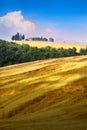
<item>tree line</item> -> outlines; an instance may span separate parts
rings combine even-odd
[[[23,33],[23,35],[17,32],[17,34],[13,35],[12,34],[11,40],[23,40],[30,41],[28,40],[37,41],[47,41],[54,42],[54,40],[51,36],[48,40],[46,37],[33,37],[26,39],[25,40],[25,35]]]
[[[51,48],[50,46],[43,48],[32,47],[27,44],[24,44],[20,45],[13,42],[9,42],[1,40],[0,41],[0,67],[14,64],[22,63],[31,61],[42,60],[52,58],[68,57],[72,56],[85,55],[87,55],[87,48],[83,49],[80,49],[80,51],[78,54],[76,49],[75,47],[67,49],[61,48],[55,49],[57,48]]]
[[[45,37],[33,37],[28,39],[31,39],[33,41],[47,41],[54,42],[54,39],[52,37],[48,39]],[[27,38],[26,40],[28,40]]]

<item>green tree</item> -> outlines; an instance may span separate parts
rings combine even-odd
[[[50,42],[54,42],[54,40],[52,37],[50,38],[49,39]]]
[[[87,55],[87,47],[85,48],[81,48],[80,51],[80,55]]]

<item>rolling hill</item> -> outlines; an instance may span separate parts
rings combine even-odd
[[[20,130],[18,129],[25,130],[45,130],[43,129],[50,130],[86,130],[87,128],[87,56],[79,56],[75,57],[63,58],[37,61],[26,63],[9,66],[0,68],[0,130]]]
[[[28,44],[33,47],[39,47],[37,48],[45,47],[49,46],[53,48],[61,48],[62,47],[66,49],[76,47],[78,52],[80,52],[78,51],[82,48],[86,48],[87,46],[87,44],[82,44],[84,43],[80,44],[82,43],[75,43],[61,42],[51,42],[37,41],[13,41],[19,44]],[[10,42],[11,42],[11,41],[10,40]]]

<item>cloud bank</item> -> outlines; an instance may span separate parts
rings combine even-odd
[[[15,12],[8,13],[4,16],[0,17],[0,38],[7,38],[12,37],[10,36],[16,33],[16,32],[20,32],[26,35],[28,35],[29,33],[29,35],[34,33],[36,28],[36,24],[33,22],[25,18],[23,17],[25,16],[23,16],[21,11],[13,11]]]

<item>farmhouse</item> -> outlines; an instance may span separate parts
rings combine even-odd
[[[25,40],[28,41],[48,41],[48,39],[47,38],[39,37],[31,37]]]

